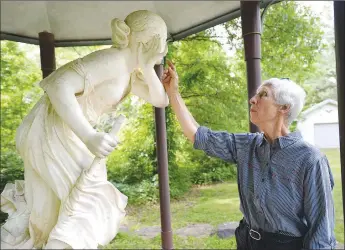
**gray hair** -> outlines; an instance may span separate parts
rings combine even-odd
[[[262,86],[270,86],[272,90],[274,98],[277,104],[282,105],[288,105],[290,108],[287,118],[288,125],[290,125],[297,117],[303,108],[305,102],[306,94],[303,88],[287,78],[282,78],[280,79],[276,78],[272,78],[263,82]]]

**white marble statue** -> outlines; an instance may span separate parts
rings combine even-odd
[[[115,19],[111,21],[113,47],[94,52],[82,58],[66,64],[41,81],[40,86],[44,89],[45,93],[28,115],[24,119],[17,131],[16,140],[17,149],[24,162],[25,174],[25,181],[17,181],[13,184],[7,184],[1,196],[1,210],[9,214],[9,218],[1,228],[1,248],[20,249],[38,248],[55,249],[95,249],[100,245],[106,245],[116,236],[121,220],[124,216],[127,197],[119,192],[107,179],[104,157],[112,152],[117,143],[113,137],[105,133],[98,132],[93,128],[102,114],[111,111],[131,92],[157,107],[167,107],[168,99],[161,83],[154,70],[154,65],[160,62],[167,52],[167,27],[162,18],[150,11],[134,11],[123,20]],[[96,156],[96,164],[92,164]]]

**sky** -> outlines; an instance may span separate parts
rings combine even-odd
[[[319,14],[320,17],[322,21],[332,26],[333,26],[334,19],[333,18],[333,1],[301,1],[300,3],[304,5],[309,6],[315,13]]]

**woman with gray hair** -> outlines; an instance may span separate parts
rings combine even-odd
[[[261,133],[243,133],[237,134],[225,132],[215,132],[205,127],[198,125],[188,110],[178,90],[178,78],[174,65],[169,61],[169,68],[164,71],[162,82],[168,95],[172,107],[187,138],[194,144],[194,148],[205,151],[208,155],[217,157],[237,165],[238,180],[238,187],[240,199],[240,208],[244,216],[235,232],[238,250],[264,250],[330,249],[335,247],[336,243],[334,235],[334,205],[332,195],[334,182],[327,158],[319,150],[305,142],[299,132],[289,132],[289,126],[302,110],[306,94],[302,88],[288,79],[281,79],[273,78],[266,81],[258,88],[256,95],[250,99],[250,118],[252,123],[259,127]]]

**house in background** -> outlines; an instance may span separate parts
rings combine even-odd
[[[328,99],[320,103],[315,105],[308,109],[303,112],[300,117],[297,124],[297,128],[301,133],[304,139],[311,144],[319,148],[340,148],[339,135],[338,108],[338,105],[336,101]]]

